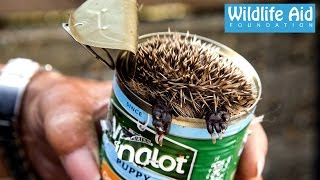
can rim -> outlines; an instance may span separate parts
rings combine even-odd
[[[245,76],[251,80],[256,89],[256,99],[254,103],[246,110],[236,115],[230,116],[230,124],[234,124],[240,121],[250,114],[253,113],[261,96],[262,91],[262,87],[260,79],[258,74],[251,64],[242,56],[238,53],[229,47],[221,43],[211,39],[201,36],[194,34],[179,32],[156,32],[154,33],[150,33],[140,36],[139,37],[139,43],[143,42],[143,40],[156,36],[165,36],[172,35],[177,33],[182,36],[199,39],[202,42],[207,42],[212,44],[220,48],[220,53],[229,59],[231,59],[233,63],[235,63]],[[152,106],[150,103],[144,100],[134,93],[130,89],[125,83],[121,83],[120,81],[124,82],[124,77],[119,68],[121,69],[122,63],[117,63],[117,74],[120,87],[128,97],[128,98],[132,99],[135,103],[147,112],[151,114]],[[181,117],[174,117],[171,122],[178,125],[186,126],[187,123],[193,127],[206,127],[204,119],[199,118]]]

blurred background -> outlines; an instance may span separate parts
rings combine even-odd
[[[223,29],[224,23],[223,10],[224,0],[169,0],[165,1],[155,0],[140,0],[139,3],[144,5],[139,15],[140,22],[139,29],[140,35],[152,32],[165,31],[169,28],[173,31],[189,32],[210,38],[220,42],[232,48],[246,58],[255,68],[260,76],[263,88],[262,93],[262,98],[258,105],[257,115],[265,114],[263,125],[268,135],[269,141],[269,150],[263,175],[266,180],[309,179],[317,179],[318,155],[318,146],[319,125],[317,121],[318,89],[319,50],[320,42],[318,34],[225,34]],[[111,79],[113,72],[96,60],[67,34],[61,27],[61,22],[67,22],[68,14],[81,4],[83,0],[9,0],[0,2],[0,63],[5,63],[9,58],[20,57],[30,58],[44,64],[48,63],[65,74],[98,79]],[[239,3],[243,1],[237,0],[231,3]],[[244,2],[259,2],[258,0]],[[317,16],[318,24],[319,28],[319,18]],[[319,16],[319,7],[317,12]]]

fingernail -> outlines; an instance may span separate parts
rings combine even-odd
[[[264,167],[265,161],[266,160],[262,159],[258,161],[257,164],[257,177],[260,177],[262,174]]]
[[[90,150],[86,147],[82,147],[62,157],[62,162],[67,172],[71,178],[72,179],[82,180],[89,179],[96,180],[101,178],[100,175],[95,159]]]

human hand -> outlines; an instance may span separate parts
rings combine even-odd
[[[111,82],[100,82],[85,80],[77,78],[67,77],[57,73],[49,72],[44,72],[36,75],[28,87],[23,101],[20,120],[22,139],[27,156],[33,167],[42,179],[78,179],[100,179],[98,164],[98,145],[94,126],[94,122],[98,120],[105,115],[106,108],[111,91]],[[236,179],[262,179],[261,174],[267,149],[267,139],[261,125],[256,123],[249,126],[252,133],[246,144],[240,161]]]
[[[267,154],[268,146],[268,142],[266,134],[261,124],[260,123],[255,121],[257,119],[254,119],[249,127],[249,129],[247,130],[251,132],[245,145],[242,153],[237,171],[235,178],[237,180],[261,180],[263,179],[261,175],[264,167],[266,154]]]
[[[80,179],[89,180],[100,179],[98,164],[98,145],[94,123],[105,115],[107,108],[108,99],[111,92],[111,82],[99,82],[64,76],[55,72],[42,72],[35,75],[26,90],[21,108],[19,125],[21,128],[21,136],[23,145],[31,165],[41,178],[46,180],[55,179]]]

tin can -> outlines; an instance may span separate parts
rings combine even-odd
[[[258,75],[254,69],[247,60],[231,49],[222,44],[204,37],[181,33],[182,37],[194,38],[194,36],[203,42],[212,44],[219,47],[222,55],[228,57],[238,67],[251,82],[257,93],[256,102],[244,112],[232,117],[229,125],[222,139],[213,144],[211,137],[206,128],[205,120],[193,118],[185,118],[173,119],[170,132],[163,140],[162,146],[158,145],[155,141],[156,132],[152,124],[151,105],[142,99],[129,89],[124,82],[127,74],[128,64],[126,60],[129,55],[125,52],[120,53],[116,66],[115,76],[113,82],[113,93],[110,104],[108,117],[101,121],[102,132],[103,132],[100,152],[101,166],[101,172],[103,179],[142,179],[146,180],[161,179],[200,179],[223,180],[233,179],[244,144],[247,138],[246,130],[252,120],[254,111],[261,94],[261,83]],[[170,36],[170,32],[148,34],[140,37],[140,43],[154,36]]]

